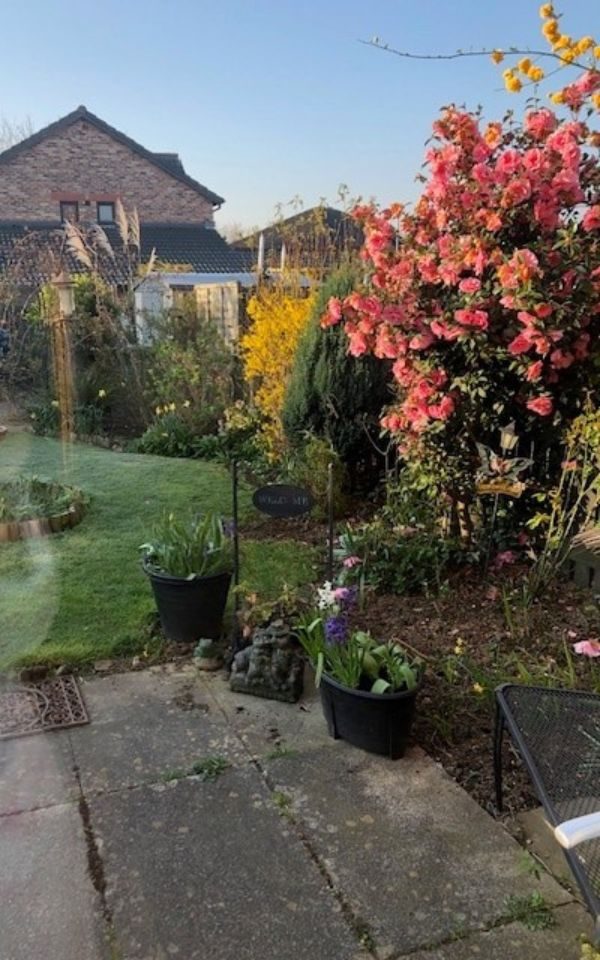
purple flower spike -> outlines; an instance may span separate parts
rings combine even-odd
[[[325,623],[325,633],[326,643],[330,646],[346,644],[348,633],[348,624],[346,616],[340,615],[336,615],[328,619]]]

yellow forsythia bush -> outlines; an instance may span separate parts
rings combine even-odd
[[[283,446],[283,432],[281,417],[287,383],[289,378],[298,341],[307,324],[314,302],[314,295],[300,297],[294,296],[281,287],[265,287],[248,301],[247,312],[252,322],[241,343],[246,378],[254,387],[254,403],[266,420],[263,432],[266,447],[269,454],[274,457],[280,452]]]

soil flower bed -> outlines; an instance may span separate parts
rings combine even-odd
[[[35,536],[43,536],[62,531],[79,523],[83,516],[89,499],[78,488],[35,477],[27,478],[21,477],[14,480],[0,484],[0,542],[12,541]]]

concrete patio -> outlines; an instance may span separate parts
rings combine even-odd
[[[523,869],[523,849],[430,759],[417,749],[396,763],[368,755],[327,737],[318,699],[311,695],[294,707],[231,693],[221,676],[197,674],[193,667],[154,669],[81,681],[92,722],[89,726],[0,742],[0,960],[246,960],[357,960],[361,958],[429,960],[549,960],[579,960],[578,936],[591,930],[589,918],[570,892],[544,872],[539,878]],[[538,889],[552,908],[556,926],[534,932],[509,917],[508,897],[528,897]],[[208,757],[221,757],[229,765],[211,782],[189,773],[194,764]]]

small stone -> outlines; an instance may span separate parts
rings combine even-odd
[[[98,673],[104,673],[109,671],[113,668],[114,661],[109,659],[99,660],[94,663],[94,670]]]

